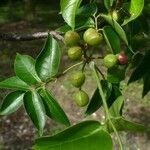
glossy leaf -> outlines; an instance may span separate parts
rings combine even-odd
[[[82,1],[83,0],[62,0],[60,1],[61,11],[62,15],[66,23],[74,30],[75,26],[75,17],[78,9]]]
[[[37,84],[38,82],[42,82],[41,81],[37,74],[35,70],[35,60],[31,57],[27,55],[23,55],[17,54],[14,65],[15,72],[18,77],[25,82],[31,85],[33,84]]]
[[[117,118],[112,118],[111,120],[118,132],[119,131],[125,131],[138,132],[142,132],[146,131],[146,128],[142,125],[138,123],[133,122],[123,119],[125,118],[119,117]],[[106,121],[108,122],[104,125],[107,126],[107,129],[109,133],[113,132],[113,131],[112,127],[109,121]]]
[[[0,111],[0,115],[8,115],[16,111],[20,108],[23,103],[23,100],[24,92],[20,91],[17,91],[13,92],[7,95],[4,100],[1,106]]]
[[[104,0],[104,4],[105,6],[108,10],[112,7],[114,0]]]
[[[33,92],[29,91],[25,94],[24,99],[24,105],[27,113],[31,119],[33,123],[39,131],[39,134],[42,135],[44,126],[45,126],[45,111],[43,103],[39,95],[35,91]]]
[[[124,101],[124,100],[123,96],[119,96],[114,102],[109,109],[109,112],[112,117],[120,117],[122,114],[122,109]]]
[[[128,10],[131,16],[130,17],[125,19],[122,25],[125,25],[131,21],[137,18],[141,13],[144,7],[144,0],[131,0],[129,8],[129,10]]]
[[[118,34],[122,40],[126,43],[127,46],[128,44],[128,42],[125,31],[123,29],[110,15],[101,14],[101,15],[114,29]]]
[[[107,26],[106,25],[103,29],[103,34],[108,47],[112,52],[112,53],[117,54],[119,53],[121,48],[120,47],[120,40],[117,34],[112,28],[113,27]]]
[[[53,136],[49,136],[40,138],[36,140],[34,148],[36,150],[78,150],[99,150],[97,149],[104,150],[112,150],[112,146],[113,146],[111,137],[110,136],[106,131],[102,130],[101,125],[96,121],[85,121],[71,127]]]
[[[48,116],[53,119],[59,122],[68,126],[70,125],[70,123],[65,113],[62,109],[58,103],[55,99],[53,95],[49,92],[46,90],[42,89],[39,91],[43,101],[46,111],[47,116]]]
[[[49,33],[48,36],[44,46],[36,61],[36,65],[35,65],[38,76],[43,80],[41,81],[47,81],[45,80],[49,79],[57,74],[58,72],[60,61],[61,55],[61,51],[57,42]]]
[[[30,88],[28,84],[27,86],[27,83],[26,83],[19,78],[20,77],[15,76],[13,77],[11,77],[0,82],[0,88],[10,89],[14,89],[25,90],[25,91],[29,89]]]
[[[103,103],[102,104],[102,99],[99,93],[99,92],[98,88],[97,88],[94,93],[92,97],[85,113],[85,114],[90,115],[96,111],[101,107]],[[101,80],[101,82],[104,94],[105,94],[107,100],[109,98],[112,90],[112,85],[105,80]]]

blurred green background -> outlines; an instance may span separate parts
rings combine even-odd
[[[22,33],[20,34],[39,32],[53,30],[63,24],[63,20],[59,12],[59,0],[0,0],[0,33]],[[19,111],[9,116],[3,117],[0,118],[0,150],[18,150],[31,149],[32,144],[35,137],[37,136],[31,122],[27,116],[22,107]],[[35,40],[33,41],[12,41],[14,42],[6,41],[0,41],[0,80],[2,80],[13,75],[13,64],[16,52],[23,54],[27,54],[31,55],[35,58],[40,51],[43,45],[44,40]],[[141,97],[142,85],[142,81],[131,84],[130,86],[125,88],[124,92],[125,98],[125,106],[124,115],[128,118],[144,124],[150,127],[150,92],[143,100]],[[49,85],[49,89],[55,94],[59,101],[62,106],[73,123],[79,122],[80,120],[84,119],[83,110],[77,107],[72,100],[72,94],[75,89],[68,83],[67,77],[63,77],[56,83]],[[150,150],[150,133],[126,133],[121,133],[123,140],[125,150]],[[47,122],[45,134],[49,133],[52,134],[56,133],[62,129],[64,129],[64,127],[50,120]],[[87,82],[83,87],[88,93],[90,97],[95,87],[90,71],[87,68],[86,74],[87,78]],[[85,119],[92,119],[90,118],[98,119],[103,118],[103,113],[99,110],[97,113]],[[70,62],[64,54],[62,61],[64,66],[71,66]],[[10,90],[0,90],[0,104],[3,98]],[[100,65],[102,64],[98,62]],[[65,55],[65,48],[64,53]]]

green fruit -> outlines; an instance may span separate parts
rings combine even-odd
[[[72,85],[78,88],[82,86],[85,81],[85,75],[82,71],[78,71],[78,72],[73,73],[70,78],[70,81]]]
[[[116,55],[111,54],[107,54],[109,55],[105,56],[104,61],[104,66],[108,68],[112,68],[113,67],[117,64],[118,60]]]
[[[87,93],[81,90],[79,91],[74,94],[74,99],[77,105],[81,107],[83,107],[87,105],[89,101],[89,97],[88,97]]]
[[[73,47],[71,47],[68,51],[68,57],[72,60],[77,60],[81,59],[82,55],[82,51],[81,47],[77,46]]]
[[[103,41],[103,37],[101,33],[98,33],[95,29],[91,28],[87,29],[84,33],[83,38],[86,43],[92,46],[96,46],[102,42]]]
[[[80,40],[80,37],[78,33],[73,31],[68,31],[67,33],[66,31],[64,38],[64,42],[66,45],[71,47],[72,46],[76,46]]]

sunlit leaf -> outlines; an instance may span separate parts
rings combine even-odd
[[[137,18],[141,13],[144,7],[144,0],[131,0],[129,8],[129,10],[128,10],[131,16],[129,18],[125,19],[122,25],[125,25],[131,21]]]

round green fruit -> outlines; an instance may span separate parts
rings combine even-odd
[[[68,31],[67,33],[66,31],[64,38],[64,42],[66,46],[71,46],[69,47],[73,46],[76,46],[80,40],[80,37],[78,33],[73,31]]]
[[[70,77],[70,81],[73,86],[78,88],[82,86],[85,81],[85,74],[81,71],[80,71],[73,73]]]
[[[118,60],[116,55],[112,54],[108,54],[108,55],[104,57],[104,66],[108,68],[112,68],[113,67],[117,64]]]
[[[96,46],[102,42],[103,41],[103,37],[101,33],[98,33],[95,29],[91,28],[87,29],[84,33],[83,38],[86,43],[92,46]]]
[[[74,94],[74,99],[77,105],[81,107],[83,107],[87,105],[89,101],[89,97],[88,97],[87,93],[81,90],[79,91]]]
[[[82,55],[82,51],[81,47],[77,46],[75,46],[70,48],[69,47],[68,53],[68,57],[72,60],[77,60],[81,59]]]

